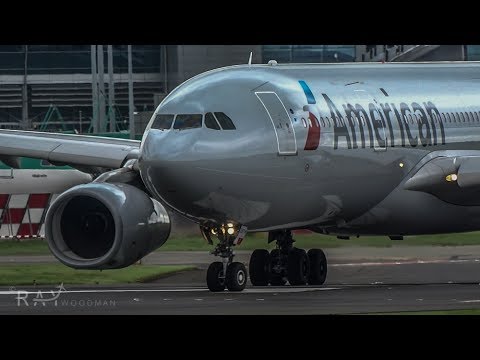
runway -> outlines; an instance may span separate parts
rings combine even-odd
[[[429,310],[468,309],[480,308],[480,259],[475,258],[463,259],[454,258],[381,262],[376,261],[335,263],[330,266],[328,280],[323,287],[275,287],[255,288],[250,286],[242,293],[212,293],[207,290],[204,282],[205,268],[179,274],[151,283],[126,286],[106,286],[78,287],[65,285],[65,289],[59,289],[54,286],[37,288],[28,287],[14,288],[0,288],[0,314],[163,314],[167,315],[228,314],[275,314],[355,314]]]

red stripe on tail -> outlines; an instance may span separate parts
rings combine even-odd
[[[315,150],[318,148],[320,141],[320,125],[318,120],[313,113],[309,112],[309,122],[307,140],[305,145],[304,150]]]

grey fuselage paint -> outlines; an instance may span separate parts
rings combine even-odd
[[[157,108],[143,136],[138,163],[142,179],[153,196],[172,209],[200,224],[222,224],[230,221],[247,226],[250,232],[278,229],[308,228],[334,234],[357,234],[400,235],[480,230],[480,207],[452,205],[428,193],[404,190],[403,185],[427,160],[442,156],[480,156],[480,63],[307,64],[235,66],[213,70],[190,79],[171,92]],[[224,112],[234,121],[237,130],[215,130],[204,127],[180,130],[151,128],[157,114],[205,114],[209,112]],[[257,94],[277,93],[284,107],[268,108]],[[288,155],[279,154],[280,142],[296,143],[297,153]],[[319,136],[319,146],[305,146],[309,136]],[[304,81],[311,91],[308,99],[300,81]],[[313,132],[315,117],[320,122],[320,129]],[[289,117],[291,123],[281,123]]]

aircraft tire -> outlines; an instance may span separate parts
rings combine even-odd
[[[210,291],[215,292],[219,292],[224,291],[225,287],[225,279],[221,278],[223,271],[223,262],[212,262],[208,268],[207,273],[207,285]]]
[[[269,281],[272,286],[284,286],[286,283],[286,279],[280,274],[275,273],[271,270],[270,277],[270,281]],[[278,249],[273,249],[270,253],[271,263],[272,261],[272,268],[273,266],[273,262],[275,261],[274,259],[278,258],[280,250]]]
[[[249,272],[250,280],[253,286],[267,286],[269,281],[270,273],[270,255],[268,251],[261,249],[257,249],[252,253],[249,264]]]
[[[225,279],[226,286],[229,291],[241,291],[245,289],[247,281],[247,272],[246,268],[242,263],[238,262],[233,262],[228,266]]]
[[[328,270],[327,260],[324,252],[320,249],[310,249],[307,254],[309,259],[310,265],[310,271],[308,279],[308,285],[323,285],[326,279],[327,275],[327,268]]]
[[[307,284],[310,268],[310,263],[307,254],[304,249],[293,248],[289,253],[288,257],[287,268],[287,277],[290,285],[303,285]]]

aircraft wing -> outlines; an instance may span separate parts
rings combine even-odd
[[[12,130],[0,130],[0,160],[10,164],[15,163],[15,159],[19,157],[26,157],[44,159],[52,163],[57,163],[83,167],[120,168],[127,160],[138,158],[140,145],[140,141],[105,137],[37,132]]]

